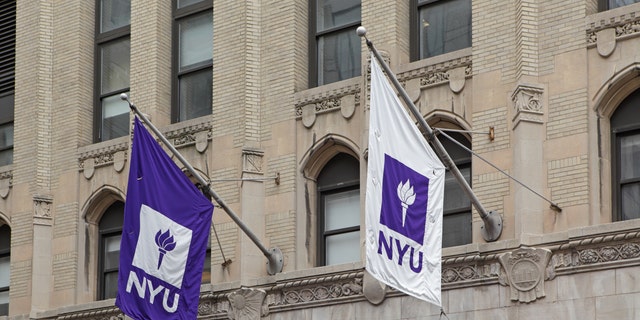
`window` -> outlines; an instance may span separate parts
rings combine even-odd
[[[412,21],[411,31],[412,55],[412,60],[418,60],[435,56],[466,48],[471,46],[471,0],[413,0]]]
[[[614,219],[619,221],[640,218],[640,160],[640,115],[638,108],[640,105],[640,89],[636,91],[623,100],[610,119],[612,145],[612,180],[614,185],[612,187],[613,194],[612,199]]]
[[[359,0],[316,0],[310,2],[311,7],[310,46],[310,86],[314,87],[358,76],[361,74],[361,41],[354,30],[360,25],[361,17],[361,4]]]
[[[604,11],[617,8],[620,7],[640,2],[640,0],[598,0],[598,6],[600,11]]]
[[[213,0],[174,0],[173,55],[173,97],[172,122],[177,122],[212,114],[212,70],[213,38]]]
[[[119,201],[112,204],[105,212],[99,222],[99,282],[98,295],[99,299],[104,299],[115,298],[117,291],[119,260],[120,246],[124,215],[124,203]]]
[[[96,0],[96,71],[95,88],[96,96],[94,118],[94,142],[104,141],[127,135],[129,131],[129,106],[119,98],[120,94],[129,92],[130,54],[130,0]]]
[[[16,1],[5,1],[0,4],[0,107],[0,166],[11,164],[13,162],[14,104],[15,55],[16,6]]]
[[[445,186],[443,208],[443,236],[442,243],[443,247],[447,247],[461,245],[471,243],[472,239],[472,227],[471,204],[470,200],[452,173],[447,169],[445,176]],[[471,185],[471,160],[470,153],[445,137],[439,138],[443,146],[469,185]],[[448,135],[468,148],[471,147],[470,143],[462,134],[455,132],[447,132]]]
[[[321,171],[317,180],[317,187],[319,195],[318,224],[318,265],[332,265],[351,262],[360,261],[360,211],[359,178],[359,162],[354,158],[344,153],[340,153],[332,158]]]
[[[10,252],[11,230],[7,224],[0,226],[0,316],[4,315],[8,315],[9,307],[9,297],[10,275]]]

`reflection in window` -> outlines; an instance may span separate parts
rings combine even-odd
[[[129,131],[129,106],[119,99],[120,94],[129,92],[130,80],[129,74],[130,70],[130,0],[98,0],[97,17],[97,31],[96,41],[98,54],[96,83],[97,92],[95,118],[95,141],[104,141],[127,135]]]
[[[99,223],[99,250],[100,254],[99,259],[99,278],[100,276],[98,298],[103,299],[114,298],[117,293],[118,274],[119,262],[120,245],[124,215],[124,202],[115,202],[104,213]]]
[[[322,85],[358,76],[361,72],[361,41],[355,32],[356,28],[360,25],[361,15],[361,5],[359,0],[316,0],[314,6],[316,23],[311,26],[315,36],[312,41],[311,80],[311,86]]]
[[[640,0],[599,0],[599,7],[600,11],[604,11],[621,7],[636,3],[640,3]]]
[[[412,46],[417,47],[414,60],[423,59],[466,48],[471,46],[471,0],[443,0],[437,1],[421,0],[417,0],[416,3],[417,16],[412,27],[413,36]]]
[[[0,167],[13,163],[14,109],[15,63],[15,47],[16,25],[16,0],[11,1],[4,1],[0,3]]]
[[[175,3],[174,12],[174,33],[175,37],[174,46],[174,105],[172,115],[173,122],[183,121],[211,114],[212,110],[212,83],[213,33],[213,18],[212,1],[194,0],[180,0]]]
[[[360,261],[360,211],[359,164],[357,160],[347,154],[338,154],[328,162],[318,176],[317,185],[319,196],[318,231],[318,265],[330,265]]]
[[[612,177],[613,185],[612,189],[613,193],[612,198],[614,217],[615,220],[626,220],[640,218],[640,112],[638,112],[638,105],[640,105],[640,89],[636,91],[623,100],[610,119],[612,144]]]

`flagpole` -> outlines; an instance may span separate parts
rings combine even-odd
[[[422,128],[427,132],[428,140],[431,142],[442,159],[445,165],[452,173],[463,190],[470,199],[484,223],[481,229],[481,233],[485,241],[491,242],[495,241],[500,237],[502,230],[502,217],[497,213],[493,211],[487,212],[445,149],[437,138],[436,138],[432,129],[424,119],[410,97],[401,85],[389,67],[383,59],[371,41],[366,36],[366,29],[360,25],[356,31],[359,36],[364,38],[367,45],[374,55],[379,63],[382,67],[405,103]]]
[[[283,255],[280,249],[276,247],[268,249],[264,246],[253,232],[249,228],[219,196],[191,165],[150,121],[145,115],[141,113],[135,105],[131,102],[126,93],[121,93],[120,98],[128,103],[131,110],[143,120],[143,121],[170,150],[204,188],[206,185],[206,190],[217,203],[253,242],[265,256],[268,260],[267,265],[267,271],[270,276],[283,271]]]

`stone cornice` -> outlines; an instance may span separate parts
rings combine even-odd
[[[591,231],[600,230],[601,234],[570,236],[564,239],[530,246],[521,245],[488,252],[472,252],[455,256],[444,257],[442,261],[442,290],[497,284],[511,287],[512,300],[529,301],[544,296],[544,292],[535,296],[532,292],[529,296],[513,295],[522,292],[522,282],[513,282],[512,270],[505,270],[504,262],[526,267],[539,263],[541,281],[549,281],[558,276],[637,265],[640,265],[640,228],[612,231],[613,228],[620,228],[621,224],[610,224],[597,228],[589,227]],[[262,316],[273,313],[367,300],[363,282],[364,270],[354,264],[350,270],[318,269],[311,269],[280,275],[278,280],[263,279],[262,284],[251,288],[242,287],[238,284],[229,286],[222,285],[212,286],[210,291],[205,291],[200,294],[199,319],[228,319],[230,313],[237,313],[243,310],[233,309],[230,299],[238,296],[249,297],[256,292],[264,292],[262,299],[255,299]],[[99,307],[94,309],[61,313],[47,319],[86,319],[95,320],[107,318],[123,319],[121,314],[116,307]],[[527,250],[534,250],[548,252],[545,259],[529,254]],[[387,297],[401,295],[398,291],[387,288]]]
[[[586,36],[588,47],[596,46],[598,39],[598,32],[603,30],[612,28],[615,29],[615,38],[620,39],[640,35],[640,5],[634,4],[615,9],[602,12],[586,17]]]

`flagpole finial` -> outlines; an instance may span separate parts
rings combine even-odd
[[[130,101],[128,95],[125,93],[121,93],[120,95],[120,99],[127,102],[129,105],[131,109],[135,109],[135,108],[134,104]]]
[[[365,37],[367,32],[366,28],[362,26],[359,26],[356,30],[357,35],[360,37]]]

